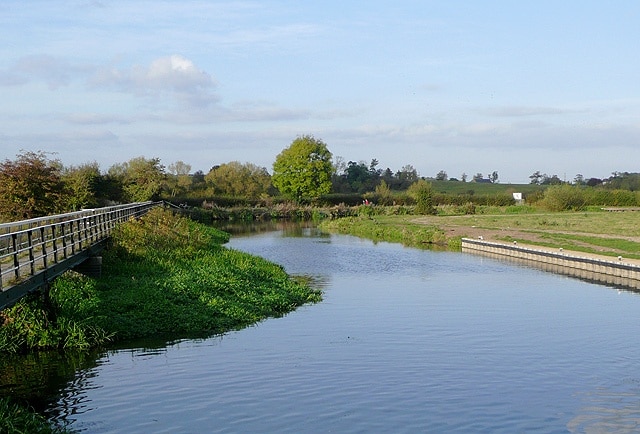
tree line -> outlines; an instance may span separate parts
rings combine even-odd
[[[23,151],[12,160],[8,158],[0,164],[0,216],[6,220],[26,219],[53,214],[120,203],[164,199],[177,200],[209,200],[214,197],[255,199],[279,197],[297,201],[316,198],[331,193],[362,193],[374,190],[381,182],[387,182],[390,189],[404,190],[419,179],[417,172],[410,164],[395,173],[389,169],[382,171],[378,169],[376,159],[364,171],[360,163],[351,162],[343,165],[340,158],[334,159],[326,144],[311,136],[300,136],[278,155],[273,165],[272,175],[265,167],[236,161],[215,165],[206,173],[199,171],[192,173],[192,166],[182,161],[174,162],[165,167],[158,158],[137,157],[125,162],[112,165],[106,172],[102,172],[97,162],[66,166],[59,160],[44,152]]]
[[[68,166],[44,152],[23,151],[13,160],[7,159],[0,164],[0,216],[5,220],[26,219],[51,214],[122,203],[162,199],[200,201],[223,198],[263,199],[282,198],[299,202],[316,199],[328,195],[358,195],[375,194],[381,203],[391,203],[394,192],[407,191],[414,197],[427,197],[425,181],[467,182],[467,175],[463,173],[460,180],[449,177],[443,169],[433,178],[421,177],[413,166],[408,164],[396,171],[380,168],[378,160],[374,158],[369,164],[362,161],[346,161],[341,157],[334,157],[324,142],[309,135],[298,137],[276,157],[271,173],[264,167],[236,161],[215,165],[206,173],[201,171],[191,172],[192,166],[182,161],[174,162],[165,167],[158,158],[137,157],[125,162],[112,165],[106,172],[102,172],[97,162]],[[611,189],[635,191],[640,189],[640,174],[615,172],[609,179],[603,180],[593,178],[586,180],[578,174],[573,183],[562,181],[555,175],[549,176],[536,172],[530,177],[531,184],[548,185],[570,184],[577,187],[595,186]],[[472,177],[475,182],[498,183],[498,172],[494,171],[485,178],[480,172]],[[431,209],[430,198],[425,204],[426,209]],[[460,201],[451,199],[452,204]]]

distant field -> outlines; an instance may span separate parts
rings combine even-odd
[[[516,192],[527,194],[538,191],[544,190],[547,186],[541,186],[533,184],[512,184],[490,183],[462,182],[460,181],[430,181],[435,192],[447,194],[468,194],[472,192],[477,195],[506,193],[509,194]]]

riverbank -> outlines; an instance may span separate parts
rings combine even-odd
[[[508,243],[516,242],[520,244],[574,252],[581,255],[596,255],[611,259],[621,256],[629,260],[640,260],[640,227],[637,223],[640,215],[633,212],[610,212],[600,211],[578,212],[541,212],[531,209],[516,214],[512,207],[503,209],[495,208],[486,214],[446,216],[385,215],[365,216],[323,222],[321,226],[324,230],[355,235],[374,240],[397,242],[413,246],[428,245],[445,246],[454,250],[460,248],[460,241],[463,237]]]
[[[95,280],[70,271],[51,284],[50,303],[45,304],[41,297],[28,297],[0,313],[0,355],[42,350],[82,350],[137,338],[148,337],[172,339],[209,336],[248,326],[269,317],[281,316],[304,304],[321,301],[321,292],[287,275],[282,267],[260,258],[223,247],[230,235],[158,208],[140,219],[121,225],[113,236],[113,245],[104,252],[102,276]],[[21,401],[12,401],[12,397],[0,395],[0,431],[58,433],[66,430],[50,424]],[[16,383],[12,378],[2,378],[5,384]]]
[[[51,349],[84,349],[124,340],[152,336],[170,339],[216,334],[248,326],[268,317],[280,316],[303,304],[321,300],[321,294],[304,283],[290,278],[281,267],[268,261],[226,248],[222,245],[228,240],[228,234],[157,208],[140,219],[121,225],[113,236],[113,245],[104,252],[102,277],[95,279],[70,272],[53,282],[50,293],[51,303],[47,308],[37,296],[2,311],[0,333],[0,352],[11,353]]]

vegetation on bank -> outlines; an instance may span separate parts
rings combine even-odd
[[[321,229],[331,232],[352,235],[377,241],[395,242],[414,247],[437,246],[452,248],[456,248],[459,243],[457,239],[448,239],[442,229],[435,225],[426,225],[418,223],[414,223],[406,216],[377,215],[371,216],[366,215],[358,217],[348,217],[320,222]]]
[[[27,406],[16,402],[14,400],[5,397],[0,399],[0,433],[12,434],[13,433],[20,434],[24,433],[33,434],[60,434],[69,432],[63,428],[58,427],[50,423],[44,416],[40,415]]]
[[[113,245],[104,252],[102,277],[94,279],[70,272],[55,281],[50,292],[50,308],[46,308],[39,298],[32,298],[3,311],[0,319],[4,324],[0,329],[0,352],[16,352],[41,349],[66,348],[86,348],[111,342],[148,336],[173,338],[177,337],[210,335],[247,326],[268,317],[280,316],[306,303],[320,301],[321,293],[287,275],[283,268],[260,258],[226,248],[221,244],[228,240],[228,234],[160,209],[155,209],[141,219],[131,221],[120,226],[113,237]]]
[[[639,217],[638,212],[608,212],[595,208],[585,211],[550,212],[544,209],[527,206],[509,207],[478,207],[473,214],[453,214],[448,207],[438,207],[438,215],[421,217],[411,214],[402,215],[385,212],[383,207],[375,207],[357,217],[351,217],[322,222],[321,227],[328,231],[354,235],[378,241],[398,242],[411,246],[418,246],[432,244],[446,246],[452,249],[460,248],[460,238],[487,231],[494,234],[494,240],[523,243],[615,257],[620,255],[632,259],[640,259],[640,227],[637,223]]]

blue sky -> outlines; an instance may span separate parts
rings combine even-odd
[[[380,167],[396,170],[409,163],[423,176],[434,176],[443,169],[452,177],[497,171],[501,182],[526,182],[535,170],[571,180],[579,173],[587,177],[607,177],[614,171],[640,172],[640,1],[429,1],[330,1],[206,1],[202,0],[150,1],[39,1],[5,0],[0,3],[0,157],[12,159],[22,150],[51,152],[67,166],[97,161],[103,169],[139,156],[159,158],[165,166],[180,160],[206,172],[214,165],[232,161],[249,162],[271,169],[274,159],[299,135],[310,134],[323,140],[334,155],[349,161],[379,160]]]

